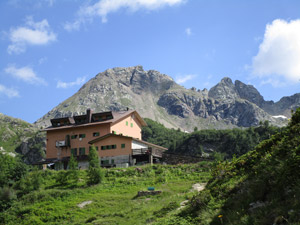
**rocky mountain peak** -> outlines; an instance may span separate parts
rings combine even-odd
[[[258,91],[253,85],[247,85],[242,82],[238,80],[236,80],[235,83],[235,88],[237,92],[240,97],[240,98],[245,99],[261,107],[264,102],[264,99]]]
[[[235,86],[232,81],[229,77],[224,77],[220,82],[209,90],[208,96],[215,99],[222,100],[226,100],[233,99],[237,97],[237,92],[236,94]]]
[[[224,77],[223,79],[222,77],[221,83],[223,83],[229,86],[233,85],[232,79],[228,77]]]
[[[145,71],[143,67],[139,65],[125,68],[119,67],[110,69],[98,74],[84,85],[78,92],[54,108],[43,117],[36,122],[39,126],[45,126],[49,125],[50,119],[54,118],[81,114],[90,108],[97,112],[109,110],[123,110],[127,107],[137,110],[142,117],[153,119],[171,128],[178,128],[190,131],[196,126],[200,129],[210,128],[219,129],[234,127],[246,127],[258,125],[260,121],[270,120],[272,124],[282,125],[286,121],[279,121],[272,115],[280,115],[283,110],[277,103],[269,103],[263,100],[263,98],[253,86],[244,84],[239,81],[232,82],[229,77],[225,77],[216,85],[209,90],[205,89],[201,91],[196,88],[187,89],[176,83],[171,77],[154,70]],[[293,102],[299,102],[297,96],[292,99],[286,99],[281,106],[294,107]]]

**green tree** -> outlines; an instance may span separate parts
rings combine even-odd
[[[69,161],[68,179],[69,180],[73,182],[73,183],[77,183],[79,178],[78,162],[77,161],[73,155],[72,153]]]
[[[96,149],[94,145],[92,145],[90,149],[88,157],[89,161],[89,169],[87,170],[88,178],[88,185],[91,185],[101,183],[101,182],[103,179],[103,175],[101,170],[100,165],[98,154]]]
[[[19,180],[26,175],[28,171],[28,167],[22,162],[20,158],[16,157],[13,157],[7,154],[4,154],[0,153],[0,187],[5,187],[3,186],[11,185],[15,182]]]
[[[78,163],[76,159],[74,157],[72,153],[68,164],[70,170],[77,170],[78,168]]]

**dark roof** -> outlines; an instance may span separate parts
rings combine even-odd
[[[138,142],[145,144],[152,147],[157,148],[164,150],[168,150],[167,148],[153,144],[136,138],[120,135],[115,134],[112,133],[105,135],[101,137],[95,139],[87,143],[92,144],[93,144],[97,142],[112,136],[116,136],[117,137],[130,139],[135,141]]]
[[[107,134],[103,136],[96,138],[88,142],[89,144],[93,144],[97,142],[112,136],[116,136],[118,137],[132,139],[132,137],[125,136],[121,135],[113,134],[114,133],[110,133],[108,134]]]
[[[112,111],[106,112],[102,112],[104,114],[111,113],[113,117],[114,118],[98,122],[94,122],[79,124],[73,124],[56,127],[51,126],[45,129],[45,131],[51,130],[64,129],[72,128],[77,127],[91,126],[94,125],[111,123],[112,125],[118,122],[128,116],[132,114],[136,116],[140,122],[142,126],[147,126],[146,122],[145,122],[139,114],[134,110],[130,110],[126,111],[122,111],[116,112]],[[92,116],[102,114],[102,113],[94,113]],[[81,118],[81,116],[85,119],[86,115],[80,115]],[[60,118],[56,118],[55,120],[59,121]],[[74,116],[73,118],[80,117],[78,116]],[[64,117],[67,118],[69,117]]]

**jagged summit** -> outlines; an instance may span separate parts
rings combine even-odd
[[[178,84],[169,76],[154,70],[145,71],[141,65],[130,67],[116,67],[100,73],[83,85],[78,92],[54,108],[35,123],[41,126],[47,126],[52,118],[76,115],[83,113],[88,107],[100,112],[112,110],[114,111],[123,110],[127,107],[138,111],[142,117],[150,118],[162,123],[168,127],[179,128],[183,130],[192,130],[196,125],[199,129],[212,128],[221,129],[235,127],[246,127],[258,125],[260,121],[267,120],[274,124],[281,125],[286,123],[284,119],[276,118],[271,116],[282,115],[289,116],[288,110],[300,106],[299,97],[288,97],[277,103],[265,101],[258,91],[251,85],[247,85],[239,81],[232,82],[229,77],[225,77],[216,85],[209,90],[187,89]]]
[[[230,99],[238,97],[237,96],[236,92],[235,87],[232,81],[229,77],[224,77],[220,82],[209,90],[208,96],[215,99],[223,100]]]

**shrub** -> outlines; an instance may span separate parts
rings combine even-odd
[[[7,187],[0,188],[0,212],[10,207],[14,199],[15,201],[16,197],[16,196],[12,188],[5,186]]]
[[[61,170],[60,172],[59,170],[56,176],[56,180],[55,178],[57,184],[60,185],[66,185],[68,182],[68,175],[67,171]]]

